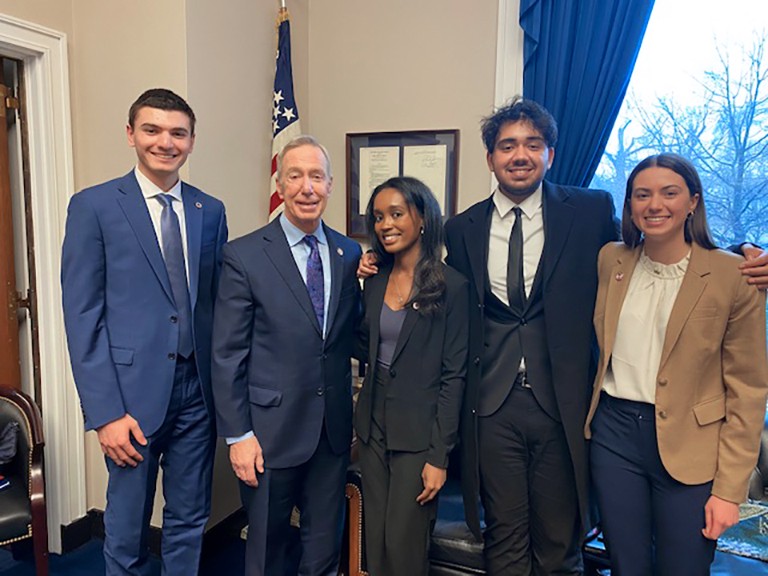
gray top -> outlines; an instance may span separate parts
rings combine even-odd
[[[406,309],[393,310],[384,302],[381,310],[380,319],[380,324],[379,345],[377,357],[378,364],[386,367],[390,366],[395,351],[396,345],[406,314]]]

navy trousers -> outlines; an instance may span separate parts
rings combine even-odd
[[[246,547],[246,576],[287,576],[296,574],[296,559],[289,555],[293,553],[290,520],[293,507],[297,506],[300,511],[300,542],[298,574],[302,576],[336,576],[339,565],[345,502],[344,490],[349,457],[348,451],[340,455],[333,453],[324,429],[312,458],[302,465],[283,469],[265,468],[264,474],[258,474],[259,487],[252,488],[240,482],[241,498],[248,515],[249,526]]]
[[[163,492],[165,500],[162,531],[162,575],[194,576],[198,571],[203,533],[210,512],[212,475],[215,445],[215,432],[206,409],[194,358],[177,360],[174,384],[168,412],[161,428],[148,439],[147,446],[133,445],[145,459],[135,467],[118,467],[111,459],[106,458],[109,475],[105,516],[105,537],[104,550],[107,576],[127,575],[146,576],[149,572],[147,539],[155,494],[159,467],[163,468]]]
[[[704,508],[711,493],[711,482],[699,485],[685,485],[672,478],[664,467],[659,455],[655,424],[655,409],[654,405],[614,398],[603,393],[592,424],[591,471],[607,547],[611,561],[611,573],[617,576],[707,576],[714,557],[716,542],[705,538],[701,532],[705,524]]]

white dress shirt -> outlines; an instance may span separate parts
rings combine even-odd
[[[489,239],[488,270],[491,292],[508,306],[507,274],[510,234],[516,218],[512,209],[518,205],[522,211],[523,261],[523,273],[526,297],[530,295],[532,287],[542,254],[544,243],[544,227],[542,197],[541,185],[537,190],[517,205],[497,188],[492,197],[494,208],[492,215]]]
[[[516,218],[512,208],[521,207],[523,246],[523,276],[526,296],[530,295],[543,250],[544,243],[543,196],[541,184],[537,190],[518,204],[512,201],[497,188],[494,192],[492,199],[494,206],[492,214],[489,238],[488,270],[491,292],[505,304],[509,304],[507,280],[510,235]],[[525,371],[525,358],[522,357],[519,370]]]
[[[166,192],[159,188],[144,175],[137,167],[133,170],[145,200],[156,236],[161,252],[163,248],[161,225],[161,216],[164,204],[159,197],[160,194],[167,194],[173,197],[172,207],[178,218],[179,222],[187,280],[189,286],[189,270],[186,223],[181,190],[181,180],[178,180],[174,186]]]

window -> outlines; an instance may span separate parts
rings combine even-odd
[[[709,221],[716,243],[725,246],[746,240],[768,246],[768,32],[765,27],[765,0],[730,0],[725,11],[720,0],[657,0],[648,27],[626,97],[607,147],[591,185],[612,192],[619,214],[623,202],[626,179],[635,164],[650,154],[665,151],[681,154],[695,164],[702,180]]]

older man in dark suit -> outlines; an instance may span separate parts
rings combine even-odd
[[[214,322],[213,382],[219,432],[230,445],[230,461],[241,485],[241,496],[248,513],[249,528],[246,552],[246,570],[249,575],[283,576],[287,573],[290,518],[294,504],[301,509],[301,554],[298,573],[309,576],[337,574],[343,515],[345,474],[349,458],[352,413],[350,361],[360,306],[360,288],[354,273],[361,253],[358,245],[322,223],[322,216],[333,184],[328,153],[313,137],[301,136],[288,143],[278,157],[278,192],[285,205],[283,214],[272,223],[225,246],[221,281]]]

